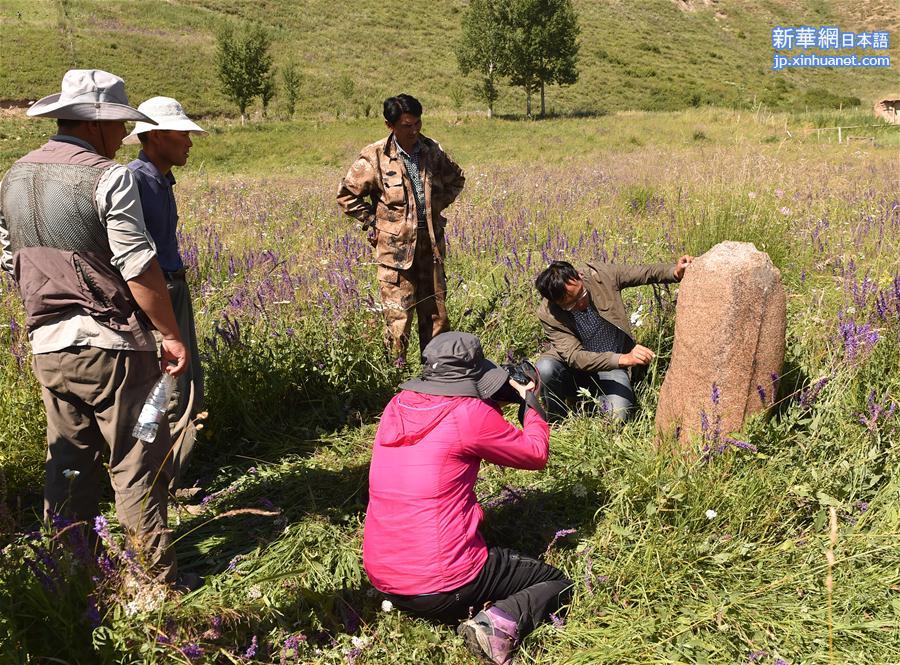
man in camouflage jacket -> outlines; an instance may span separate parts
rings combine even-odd
[[[445,253],[444,229],[446,220],[442,213],[456,198],[464,187],[465,179],[462,170],[442,149],[438,143],[421,134],[422,105],[413,97],[402,94],[384,101],[384,116],[391,135],[364,148],[341,182],[337,198],[338,203],[344,212],[358,221],[375,250],[381,299],[386,325],[385,341],[395,359],[405,359],[414,309],[417,314],[420,349],[436,335],[450,329],[444,301],[446,286],[443,264]]]

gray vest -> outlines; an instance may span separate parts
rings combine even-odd
[[[94,206],[95,189],[102,174],[116,163],[78,145],[60,141],[51,141],[17,161],[3,179],[0,206],[9,232],[14,275],[27,312],[26,326],[30,330],[72,311],[90,315],[111,329],[132,333],[139,342],[148,340],[146,319],[134,301],[126,282],[111,263],[112,254],[105,227]]]

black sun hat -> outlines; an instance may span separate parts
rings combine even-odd
[[[426,346],[423,352],[423,368],[421,377],[402,383],[401,389],[432,395],[447,396],[462,396],[489,399],[510,379],[506,370],[485,359],[479,339],[474,334],[454,331],[440,334],[433,338]]]

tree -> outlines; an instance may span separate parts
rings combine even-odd
[[[301,75],[295,63],[290,61],[282,70],[282,81],[289,119],[292,118],[295,112],[296,106],[299,96],[301,81]]]
[[[512,0],[503,4],[500,20],[505,27],[506,45],[502,68],[512,84],[523,88],[526,94],[526,115],[531,118],[531,95],[539,89],[541,97],[541,115],[545,115],[545,85],[550,84],[566,85],[575,83],[578,77],[577,62],[579,25],[571,0]]]
[[[262,107],[262,114],[264,118],[266,118],[269,104],[274,96],[276,91],[276,85],[275,81],[276,69],[272,68],[266,75],[261,86],[260,95]]]
[[[462,20],[462,38],[457,48],[457,58],[460,70],[464,75],[476,70],[481,76],[481,81],[475,91],[488,105],[488,118],[493,116],[493,106],[499,95],[495,81],[506,53],[506,38],[505,27],[500,18],[500,0],[472,0]]]
[[[226,24],[218,34],[217,45],[218,74],[224,92],[239,108],[242,125],[245,121],[247,107],[254,97],[261,95],[271,78],[272,58],[269,51],[273,37],[259,24],[244,24],[238,31],[232,24]],[[274,85],[268,92],[270,100],[274,90]]]

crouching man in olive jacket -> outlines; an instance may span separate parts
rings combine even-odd
[[[692,258],[686,255],[679,258],[676,264],[636,265],[631,266],[588,262],[578,270],[566,261],[554,261],[536,279],[535,286],[543,298],[537,313],[550,344],[550,349],[538,359],[537,368],[541,377],[542,395],[550,421],[559,420],[569,413],[566,398],[574,398],[581,387],[587,389],[600,400],[602,408],[616,420],[625,421],[633,410],[635,402],[631,381],[630,368],[649,364],[655,355],[650,349],[635,343],[621,294],[623,288],[648,284],[680,282]]]

